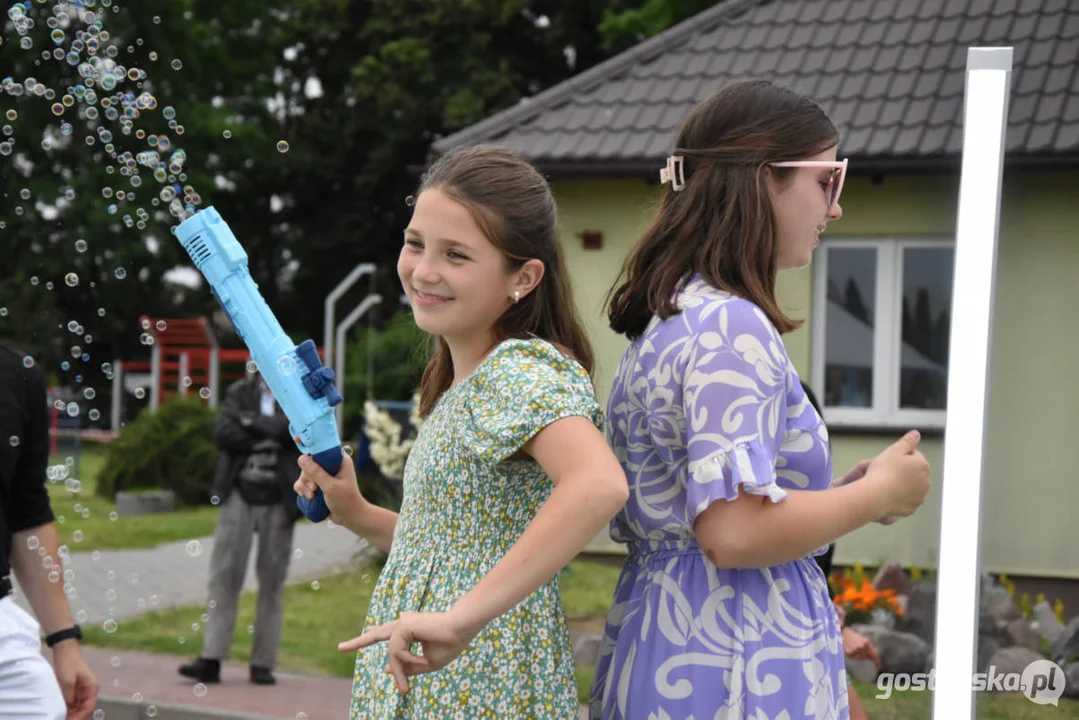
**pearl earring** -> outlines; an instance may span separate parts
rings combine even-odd
[[[513,299],[514,297],[514,303],[518,303],[520,299],[520,291],[515,289]]]

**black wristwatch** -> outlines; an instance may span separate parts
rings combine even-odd
[[[47,646],[51,648],[63,641],[69,639],[74,639],[81,640],[83,636],[80,626],[77,624],[69,628],[61,630],[47,636],[46,641]]]

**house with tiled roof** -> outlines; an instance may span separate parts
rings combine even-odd
[[[940,491],[954,251],[967,49],[976,46],[1014,47],[1004,175],[991,367],[982,554],[983,569],[1012,575],[1079,580],[1079,559],[1069,514],[1079,506],[1079,467],[1072,450],[1079,433],[1079,393],[1071,377],[1079,366],[1079,335],[1071,320],[1079,299],[1079,6],[1077,0],[728,0],[571,79],[433,144],[433,153],[476,143],[502,143],[527,155],[550,177],[559,203],[563,241],[580,307],[598,351],[597,386],[604,401],[626,342],[608,329],[602,304],[631,246],[639,239],[666,187],[657,182],[679,127],[691,108],[726,83],[745,77],[764,77],[803,91],[821,103],[843,132],[838,155],[851,161],[843,196],[844,217],[830,226],[810,268],[781,273],[779,295],[787,311],[807,322],[784,340],[798,371],[825,404],[837,473],[884,448],[910,426],[923,430],[922,448],[934,466],[934,489],[920,513],[891,527],[864,527],[838,544],[836,563],[898,561],[906,565],[935,566],[941,526]]]

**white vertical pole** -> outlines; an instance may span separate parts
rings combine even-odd
[[[209,387],[211,394],[209,404],[211,408],[217,408],[219,404],[220,376],[220,365],[219,348],[215,347],[210,350],[209,361]]]
[[[213,331],[212,324],[203,316],[201,324],[210,346],[208,359],[210,364],[208,370],[209,376],[208,381],[211,394],[209,401],[209,407],[213,408],[217,408],[219,403],[218,396],[220,380],[220,358],[219,354],[220,346]]]
[[[187,393],[187,388],[183,380],[189,375],[189,358],[188,353],[182,352],[179,356],[179,367],[177,385],[177,392],[180,397],[186,397]]]
[[[151,412],[156,411],[159,406],[160,400],[162,355],[159,344],[155,342],[152,348],[151,359],[151,377],[150,400],[150,408]]]
[[[971,679],[975,668],[979,612],[981,515],[988,380],[1004,147],[1007,126],[1013,50],[1009,48],[969,48],[967,59],[963,147],[957,223],[944,454],[939,568],[938,572],[933,713],[934,720],[967,720],[973,717],[975,698]]]
[[[118,433],[122,422],[123,384],[123,368],[121,359],[114,359],[112,366],[113,377],[112,394],[111,419],[111,428],[114,433]]]

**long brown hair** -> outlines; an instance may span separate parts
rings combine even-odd
[[[674,295],[692,274],[698,273],[711,285],[749,300],[759,306],[782,334],[801,326],[802,321],[790,319],[780,310],[775,297],[778,255],[775,217],[763,174],[768,163],[810,157],[838,144],[839,132],[823,110],[808,97],[763,80],[748,80],[726,86],[693,109],[680,129],[673,154],[684,157],[684,187],[679,191],[667,190],[657,216],[627,259],[607,299],[610,328],[632,340],[642,335],[654,314],[666,319],[678,313]],[[771,168],[780,182],[790,181],[793,168]]]
[[[578,315],[557,234],[557,211],[548,183],[530,162],[501,146],[481,145],[451,151],[434,162],[421,179],[417,195],[425,190],[437,188],[465,206],[491,243],[503,253],[507,272],[517,271],[529,259],[537,259],[544,264],[544,274],[535,289],[509,308],[496,322],[495,333],[499,341],[534,336],[549,342],[574,359],[591,374],[594,363],[593,350]],[[453,381],[452,360],[445,342],[433,336],[434,348],[421,380],[419,415],[424,418]]]

